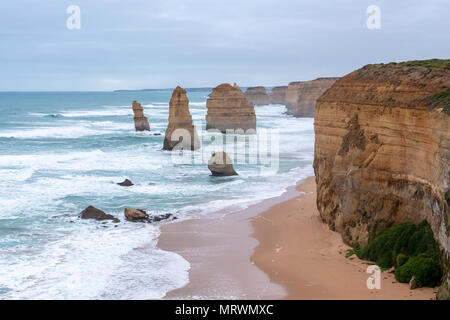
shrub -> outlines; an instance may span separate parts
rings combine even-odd
[[[407,262],[398,268],[395,272],[395,277],[397,281],[405,283],[409,282],[413,275],[418,280],[420,284],[424,286],[428,286],[432,287],[438,285],[442,276],[442,270],[440,264],[431,258],[423,254],[415,257],[409,258]]]
[[[396,262],[396,268],[398,268],[403,265],[408,261],[409,257],[406,255],[402,253],[401,253],[397,255]]]
[[[388,228],[382,229],[371,239],[367,245],[356,251],[357,256],[362,259],[373,261],[381,268],[389,268],[395,265],[397,268],[396,273],[396,277],[399,282],[409,282],[413,274],[424,285],[434,285],[439,279],[442,273],[441,262],[441,253],[439,247],[434,238],[432,230],[425,220],[418,225],[408,223],[396,224]]]

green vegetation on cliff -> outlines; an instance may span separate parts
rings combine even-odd
[[[442,274],[440,249],[433,236],[433,232],[427,222],[424,221],[418,225],[408,223],[396,224],[380,231],[371,239],[367,245],[354,251],[359,258],[374,261],[379,267],[384,268],[396,267],[395,276],[397,281],[405,283],[410,281],[413,275],[423,286],[434,286],[440,283]]]
[[[417,60],[402,62],[397,63],[395,62],[390,63],[393,64],[400,66],[417,67],[417,66],[421,67],[434,68],[445,69],[450,70],[450,59],[431,59],[427,60]]]
[[[450,114],[450,90],[446,90],[441,92],[440,92],[430,96],[424,99],[423,102],[429,105],[433,108],[443,108],[444,113]]]

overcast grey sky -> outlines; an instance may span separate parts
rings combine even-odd
[[[16,0],[0,2],[0,90],[106,90],[174,87],[178,84],[185,87],[213,86],[225,82],[236,82],[242,86],[263,85],[286,85],[289,81],[313,79],[324,76],[342,76],[366,64],[373,63],[433,58],[450,58],[450,0],[444,0],[290,0],[230,0],[226,1],[202,0]],[[381,30],[370,30],[366,27],[367,7],[373,4],[381,7]],[[66,10],[69,5],[78,5],[81,9],[81,30],[69,30],[66,26],[67,15]]]

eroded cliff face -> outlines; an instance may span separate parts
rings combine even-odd
[[[206,122],[206,130],[216,129],[224,133],[228,130],[237,130],[236,133],[256,133],[256,116],[254,106],[249,102],[240,88],[235,84],[233,87],[229,84],[222,84],[215,88],[214,88],[207,101],[206,105],[207,109]]]
[[[318,79],[310,81],[290,83],[286,93],[286,103],[287,113],[296,117],[314,117],[315,111],[316,101],[327,89],[331,87],[338,78],[318,78]]]
[[[280,86],[278,87],[273,87],[271,91],[269,96],[270,98],[270,103],[275,104],[286,104],[286,92],[288,88],[287,86]]]
[[[177,86],[172,95],[169,105],[169,122],[165,134],[163,150],[173,150],[176,145],[178,150],[182,149],[189,150],[196,150],[200,148],[201,144],[195,127],[192,123],[192,117],[189,110],[189,100],[184,89],[178,86]]]
[[[247,88],[245,94],[245,95],[250,102],[255,105],[266,105],[270,103],[270,99],[265,87],[261,86],[257,87],[255,87]]]
[[[391,64],[387,65],[369,65],[340,79],[317,100],[315,119],[315,150],[314,167],[318,192],[317,203],[322,219],[334,230],[341,233],[345,242],[353,246],[366,244],[371,236],[379,229],[395,223],[407,221],[418,223],[426,219],[432,227],[436,239],[448,257],[450,249],[449,204],[450,164],[450,116],[449,108],[450,70],[420,67],[407,67]]]

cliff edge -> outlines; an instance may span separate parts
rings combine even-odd
[[[322,218],[332,229],[341,233],[345,242],[353,246],[365,245],[379,229],[401,222],[418,223],[426,219],[433,231],[436,240],[444,251],[446,274],[438,296],[442,298],[448,298],[449,287],[450,217],[449,209],[450,199],[450,64],[439,59],[438,63],[415,62],[368,65],[338,80],[317,101],[315,119],[315,144],[314,165],[317,187],[317,205]]]

